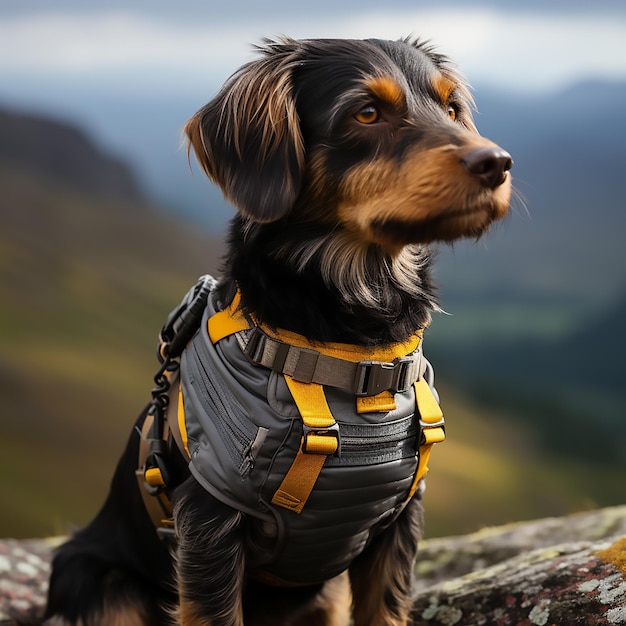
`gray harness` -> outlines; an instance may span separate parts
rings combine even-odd
[[[303,443],[303,420],[285,380],[289,367],[294,367],[293,346],[282,349],[280,341],[258,347],[258,328],[235,331],[213,343],[207,330],[209,320],[220,308],[211,291],[199,330],[182,353],[180,371],[187,450],[190,456],[189,471],[207,491],[222,502],[255,518],[250,537],[257,548],[248,566],[267,577],[295,584],[314,583],[329,579],[344,571],[369,542],[400,513],[415,489],[417,472],[426,473],[425,463],[431,442],[425,447],[424,434],[433,424],[442,435],[443,419],[426,423],[416,408],[416,391],[413,382],[426,372],[433,374],[428,362],[418,354],[410,355],[410,367],[384,368],[405,371],[393,386],[386,383],[399,375],[388,375],[371,389],[364,389],[360,363],[355,366],[355,384],[362,389],[347,389],[323,366],[321,375],[332,381],[323,384],[327,403],[337,423],[337,452],[327,456],[304,507],[299,514],[271,503]],[[381,387],[394,389],[392,410],[356,413],[355,396],[378,393]],[[271,352],[283,352],[279,368]]]

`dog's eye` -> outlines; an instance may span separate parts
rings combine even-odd
[[[456,120],[458,116],[458,109],[457,105],[453,104],[449,104],[447,107],[447,113],[449,117],[452,121],[456,121]]]
[[[372,105],[368,105],[359,110],[354,116],[357,121],[363,124],[372,124],[378,121],[380,117],[379,111],[376,107]]]

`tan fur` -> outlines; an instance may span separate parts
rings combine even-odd
[[[82,619],[74,626],[152,626],[152,622],[141,605],[127,603],[122,605],[112,606],[111,603],[106,603],[102,613],[93,619],[91,619],[87,625]],[[53,617],[45,621],[45,626],[70,626],[69,622],[59,617]]]
[[[143,610],[141,606],[127,604],[123,606],[106,606],[102,614],[89,621],[87,625],[82,619],[74,626],[152,626],[151,622]],[[69,622],[58,617],[54,617],[45,621],[45,626],[70,626]]]
[[[210,619],[202,615],[202,609],[195,606],[193,602],[181,599],[179,606],[173,613],[173,624],[180,626],[213,626],[214,622]],[[230,626],[244,626],[243,617],[240,607],[236,614],[229,614],[220,617],[227,619],[226,623]]]
[[[366,80],[365,85],[371,92],[373,94],[380,99],[396,106],[399,106],[405,103],[405,97],[404,90],[393,77],[377,77],[375,78]]]
[[[444,66],[440,70],[440,72],[436,74],[431,78],[431,83],[434,79],[440,90],[444,86],[444,95],[452,84],[454,86],[453,90],[447,93],[447,98],[442,100],[442,104],[447,104],[454,96],[466,102],[469,107],[475,110],[475,103],[472,94],[468,85],[462,77],[451,69]],[[455,121],[468,130],[479,135],[471,114],[466,113],[456,118]],[[442,95],[441,90],[438,94]],[[447,83],[442,81],[448,81]]]
[[[430,80],[435,91],[439,97],[442,104],[447,104],[449,101],[452,94],[457,87],[456,82],[441,74],[434,74]]]
[[[109,607],[105,610],[105,614],[97,626],[150,626],[150,622],[141,609],[141,607],[135,606],[117,607],[113,608]]]
[[[327,582],[320,597],[321,605],[327,609],[327,622],[322,626],[346,626],[350,623],[351,617],[351,612],[352,598],[349,579],[347,572]]]
[[[392,541],[386,541],[385,550],[379,551],[378,558],[370,559],[364,569],[356,574],[351,573],[353,593],[358,600],[353,607],[353,626],[407,626],[412,603],[411,596],[411,582],[402,579],[403,574],[398,568],[398,564],[402,559],[405,547],[397,534]],[[393,613],[387,609],[385,594],[393,595],[397,609]]]
[[[176,624],[180,626],[213,626],[213,621],[201,616],[199,611],[191,602],[181,602],[181,603],[176,613]],[[231,626],[243,626],[243,621],[242,619],[237,622],[233,621]]]
[[[463,155],[480,146],[495,145],[487,140],[478,137],[470,143],[460,148],[450,145],[428,150],[416,149],[398,166],[396,162],[378,160],[356,167],[347,177],[342,187],[343,199],[339,207],[339,217],[345,225],[374,243],[384,246],[392,252],[403,247],[379,234],[372,227],[374,221],[401,220],[411,224],[418,224],[437,219],[438,235],[443,239],[452,239],[485,227],[493,221],[504,216],[508,210],[511,190],[510,177],[495,190],[486,189],[472,176],[465,171],[460,161]]]

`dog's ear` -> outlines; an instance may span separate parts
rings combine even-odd
[[[208,177],[221,187],[224,194],[243,214],[256,221],[269,222],[279,219],[289,212],[300,190],[304,160],[304,148],[293,93],[292,72],[297,60],[297,42],[289,39],[282,42],[269,42],[262,48],[263,58],[247,64],[232,76],[215,98],[193,116],[184,127],[189,144]]]

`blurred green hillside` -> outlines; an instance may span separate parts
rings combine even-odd
[[[0,536],[24,536],[65,532],[70,524],[83,524],[96,510],[104,496],[109,477],[136,415],[149,396],[155,364],[156,337],[165,317],[199,275],[216,267],[220,246],[208,236],[202,238],[153,207],[140,195],[127,167],[100,153],[79,131],[40,119],[5,115],[0,118],[0,190],[2,194],[0,240],[0,495],[3,513],[0,519]],[[7,128],[20,127],[25,139],[8,151]],[[41,148],[53,153],[49,168],[42,164]],[[25,159],[26,148],[36,155],[34,164]],[[101,170],[103,177],[88,175]]]
[[[38,118],[8,113],[0,115],[0,397],[0,536],[24,537],[67,532],[72,526],[84,524],[93,516],[104,499],[112,472],[138,411],[149,399],[155,365],[156,336],[165,318],[199,274],[218,271],[221,243],[205,232],[197,232],[154,207],[143,195],[125,164],[101,152],[79,130]],[[485,525],[571,511],[624,501],[619,452],[607,457],[577,447],[573,453],[565,446],[557,452],[545,442],[545,426],[553,415],[547,411],[544,424],[533,417],[533,387],[517,384],[510,403],[506,384],[498,381],[499,398],[489,394],[491,380],[498,372],[497,360],[483,359],[479,368],[465,351],[459,357],[436,338],[450,320],[439,315],[426,348],[439,373],[438,385],[447,419],[448,440],[434,450],[426,495],[429,536],[469,531]],[[577,435],[588,434],[582,419]]]

